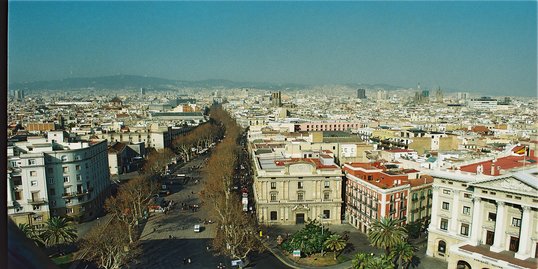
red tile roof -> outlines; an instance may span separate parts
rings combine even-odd
[[[534,154],[534,150],[531,150],[530,156],[509,156],[497,159],[495,162],[489,161],[479,162],[459,167],[461,171],[476,173],[479,165],[483,165],[483,174],[488,175],[500,175],[500,170],[508,170],[525,166],[536,166],[538,161]],[[491,172],[491,167],[493,163],[495,167],[493,174]]]

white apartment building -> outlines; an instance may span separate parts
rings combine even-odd
[[[302,158],[290,158],[281,153],[260,153],[253,150],[254,174],[254,195],[256,202],[256,210],[258,221],[264,224],[301,224],[311,219],[319,219],[324,223],[341,224],[342,191],[342,171],[333,161],[333,156],[328,153],[313,152],[310,157]]]
[[[28,141],[16,142],[8,147],[8,182],[7,186],[8,214],[16,223],[26,223],[37,226],[42,226],[46,220],[52,216],[66,216],[78,221],[90,220],[101,209],[110,184],[106,140],[93,144],[86,142],[64,142],[64,132],[60,131],[49,132],[47,138],[41,137],[29,137]]]
[[[495,177],[457,172],[438,171],[431,173],[434,178],[432,215],[429,229],[427,255],[446,260],[449,268],[536,268],[538,252],[538,168],[530,169]]]
[[[472,109],[483,110],[495,109],[497,108],[498,100],[485,97],[481,97],[483,98],[478,98],[469,100],[468,103],[468,107]]]

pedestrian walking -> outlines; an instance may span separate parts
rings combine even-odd
[[[186,258],[183,258],[183,264],[186,264],[187,260]]]
[[[187,261],[189,265],[190,263],[191,265],[191,259],[189,257]]]

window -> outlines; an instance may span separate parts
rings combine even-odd
[[[75,160],[80,160],[81,158],[78,154],[76,157],[75,155]]]
[[[276,182],[271,182],[271,189],[276,189]]]
[[[16,191],[15,194],[15,200],[22,200],[23,198],[23,196],[22,191]]]
[[[443,230],[445,230],[446,231],[448,227],[448,220],[446,219],[441,219],[440,225],[440,229]]]
[[[277,220],[277,211],[271,211],[270,214],[270,220]]]
[[[324,195],[323,200],[329,200],[330,198],[330,192],[324,192]]]
[[[13,184],[16,186],[22,185],[22,177],[18,176],[14,177],[13,178]]]
[[[464,224],[461,225],[461,229],[460,231],[461,235],[463,235],[468,236],[469,234],[469,225],[464,223]]]
[[[56,195],[55,190],[54,188],[50,188],[49,191],[49,195],[52,196]]]
[[[490,212],[488,214],[488,221],[496,221],[496,213]]]
[[[299,201],[303,201],[304,199],[304,193],[300,192],[298,194],[297,192],[298,200]]]
[[[449,203],[447,202],[442,202],[442,209],[447,210],[449,210]]]
[[[76,171],[80,171],[81,168],[80,165],[76,165],[75,168]]]
[[[63,179],[64,183],[68,183],[69,181],[69,176],[64,176]]]
[[[521,227],[521,219],[519,218],[512,218],[512,226],[517,227]]]
[[[471,199],[472,197],[470,193],[464,193],[463,197],[464,195],[464,198]]]
[[[303,182],[298,182],[298,189],[303,189]]]
[[[42,208],[41,207],[40,205],[33,205],[33,210],[38,211]]]
[[[417,193],[413,193],[412,198],[412,200],[417,200],[418,198],[418,194]]]
[[[330,217],[330,210],[323,210],[323,218],[325,219],[329,219]]]
[[[47,173],[49,174],[53,174],[54,170],[52,167],[48,167],[50,168],[47,168]]]
[[[29,159],[28,162],[29,165],[35,165],[36,163],[35,159]]]
[[[73,213],[73,209],[71,208],[66,208],[66,213],[68,214],[72,214]]]
[[[30,180],[31,186],[37,186],[38,184],[37,180],[32,180],[31,182]]]
[[[54,200],[52,200],[49,202],[50,206],[56,206],[56,201]]]
[[[450,195],[451,193],[451,191],[446,189],[443,189],[443,194],[445,194]]]
[[[330,188],[330,182],[329,181],[325,181],[324,184],[324,188]]]
[[[54,178],[51,178],[47,179],[47,182],[50,184],[54,184]]]
[[[276,201],[277,194],[275,193],[271,193],[270,196],[270,198],[272,202]]]
[[[61,157],[61,161],[67,161],[67,156],[66,155],[62,155]]]
[[[63,169],[63,173],[65,173],[69,172],[69,168],[66,166],[65,166],[61,169]]]
[[[30,171],[30,176],[33,177],[37,176],[37,171]]]
[[[463,214],[468,215],[470,215],[470,207],[466,206],[463,206]]]
[[[79,174],[76,175],[76,180],[78,181],[82,181],[82,176]]]

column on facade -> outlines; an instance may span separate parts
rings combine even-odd
[[[458,221],[457,219],[460,212],[459,207],[459,190],[454,190],[453,197],[452,207],[450,228],[450,232],[454,234],[459,234],[458,231]]]
[[[482,222],[481,224],[482,218],[482,205],[481,198],[479,197],[474,197],[473,200],[473,213],[472,217],[471,236],[471,245],[477,246],[478,245],[480,240],[481,240]]]
[[[530,248],[531,224],[532,220],[531,215],[532,211],[531,207],[527,206],[523,206],[523,211],[521,225],[520,229],[521,229],[519,241],[519,247],[518,251],[515,255],[516,258],[521,259],[526,259],[530,257]]]
[[[429,228],[430,229],[439,229],[438,224],[438,216],[439,190],[439,186],[433,186],[432,189],[432,205],[431,218],[431,222]]]
[[[504,251],[505,239],[505,215],[506,207],[504,202],[498,201],[497,204],[497,209],[495,226],[494,239],[494,243],[490,250],[494,252],[499,252]]]

